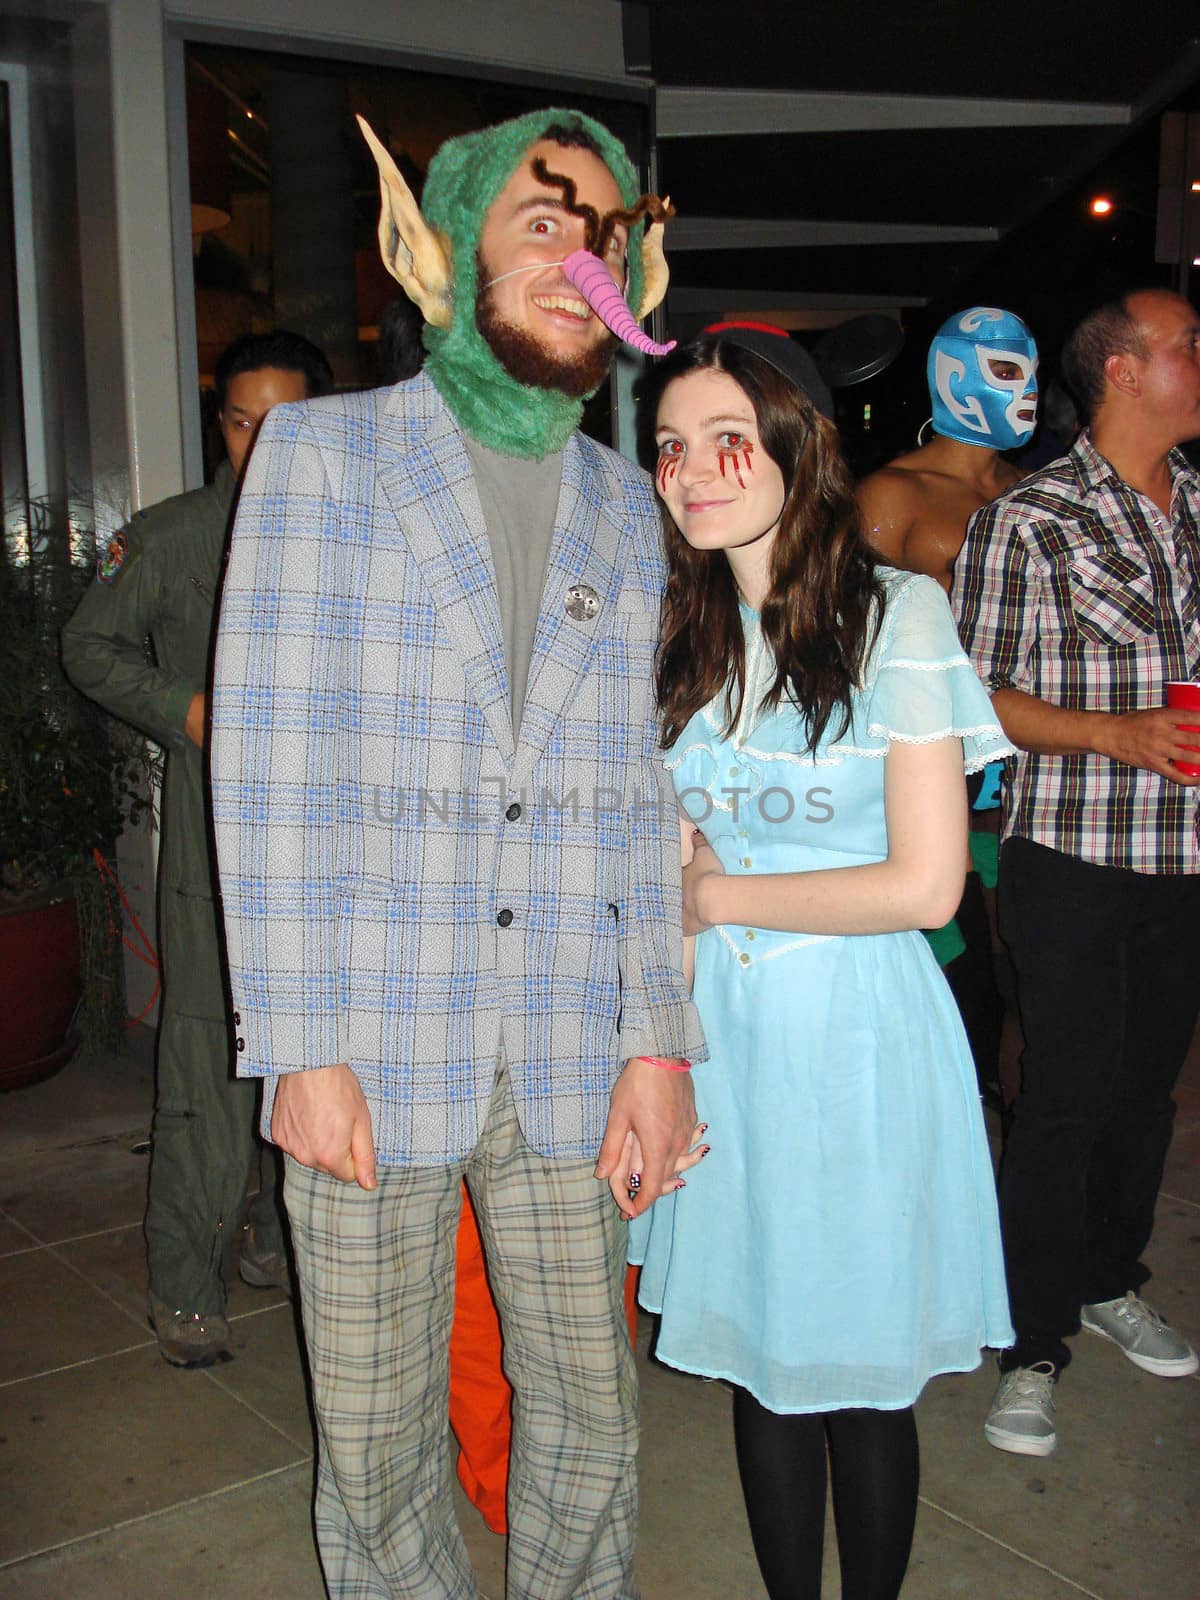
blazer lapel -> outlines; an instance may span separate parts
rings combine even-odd
[[[628,549],[621,516],[604,494],[603,482],[576,434],[564,449],[562,481],[520,729],[520,738],[509,786],[518,790],[528,779],[555,726],[574,699],[577,684],[588,669],[597,647],[609,629]],[[577,596],[568,610],[572,589],[582,590],[585,605],[593,594],[598,602],[593,616],[575,617],[571,612],[581,610]]]
[[[513,762],[514,742],[503,638],[491,549],[469,461],[460,433],[429,380],[419,379],[394,391],[385,409],[378,477],[437,610],[438,617],[460,659],[468,693],[476,701],[506,766]]]

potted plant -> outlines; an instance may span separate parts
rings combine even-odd
[[[124,1008],[120,975],[120,948],[93,853],[111,851],[116,836],[147,807],[149,760],[146,742],[97,708],[70,685],[61,668],[58,634],[95,574],[92,532],[72,524],[61,503],[33,503],[27,527],[8,535],[0,566],[0,1012],[6,1020],[0,1039],[0,1088],[11,1088],[47,1076],[67,1062],[82,1036],[89,1048],[112,1046],[123,1036]]]

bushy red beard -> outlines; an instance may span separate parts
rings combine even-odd
[[[555,390],[575,399],[583,399],[597,390],[607,376],[619,339],[607,330],[594,345],[572,357],[560,356],[542,346],[533,334],[506,321],[496,312],[493,292],[488,288],[482,261],[478,259],[475,316],[477,329],[507,373],[518,382],[531,387]]]

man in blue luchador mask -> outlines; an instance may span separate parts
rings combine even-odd
[[[916,450],[900,456],[863,481],[859,497],[869,538],[884,557],[901,568],[928,573],[949,589],[952,564],[963,542],[968,517],[1019,480],[1021,473],[1001,455],[1029,443],[1037,423],[1037,347],[1023,319],[1006,310],[978,305],[947,318],[930,345],[926,371],[932,407],[931,436]]]
[[[884,559],[901,568],[927,573],[948,589],[970,516],[1018,481],[1022,474],[1001,454],[1028,444],[1037,423],[1037,347],[1023,319],[1000,308],[975,306],[947,318],[930,345],[926,369],[932,409],[931,434],[923,444],[866,478],[858,491],[867,535]],[[962,1011],[983,1090],[994,1103],[1000,1098],[999,1059],[1004,1010],[993,969],[991,930],[981,889],[996,882],[996,836],[981,817],[971,831],[972,865],[956,919],[928,935]],[[971,793],[975,809],[994,812],[999,803],[1000,763],[994,764]]]

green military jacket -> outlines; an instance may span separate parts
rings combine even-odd
[[[225,1013],[212,900],[213,888],[205,798],[204,753],[184,733],[192,696],[206,691],[221,564],[236,487],[232,469],[226,460],[209,486],[169,499],[136,514],[111,540],[98,565],[98,576],[62,633],[64,669],[77,687],[116,716],[149,735],[167,750],[159,869],[160,949],[168,1004],[196,1017],[218,1018]]]

